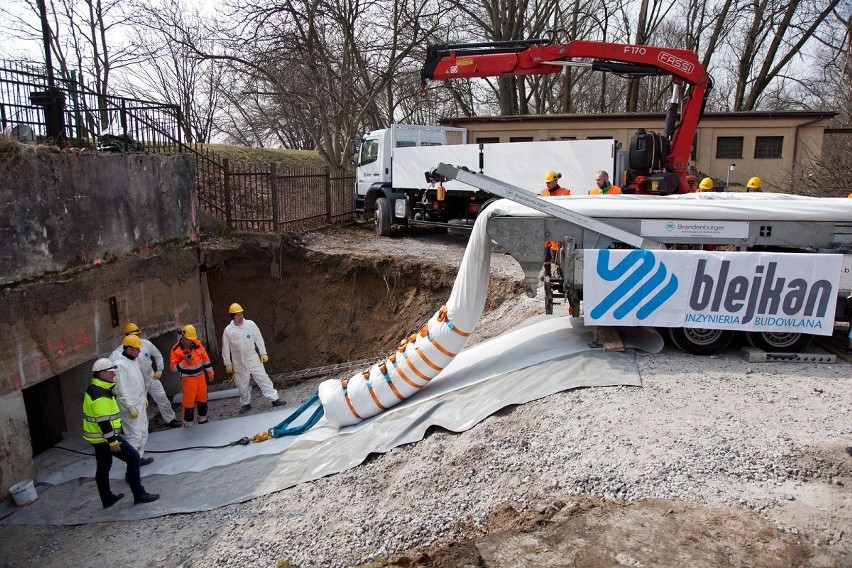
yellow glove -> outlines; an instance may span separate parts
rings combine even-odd
[[[136,419],[139,417],[139,412],[134,408],[135,409],[131,409],[129,413],[130,417],[135,420]]]
[[[156,371],[153,376],[153,379],[156,380],[160,380],[162,375],[162,371]]]
[[[268,362],[269,358],[268,355],[264,354],[260,356],[261,362],[264,363]]]
[[[233,366],[231,365],[227,365],[226,368],[226,372],[228,375],[232,375],[234,371],[233,370]]]

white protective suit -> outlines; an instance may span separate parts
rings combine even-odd
[[[250,377],[254,378],[264,397],[272,401],[278,400],[279,396],[266,372],[259,355],[267,355],[264,341],[257,325],[252,320],[244,319],[241,325],[235,325],[234,320],[224,329],[222,343],[222,355],[224,366],[233,365],[235,381],[240,393],[240,405],[250,405],[251,398]]]
[[[176,419],[176,415],[160,381],[154,379],[154,363],[156,363],[156,369],[163,373],[165,368],[163,357],[159,349],[149,340],[140,338],[142,345],[139,355],[136,360],[142,372],[147,392],[155,403],[165,423],[169,423]],[[119,346],[110,356],[111,360],[116,361],[122,356],[123,346]]]
[[[119,404],[122,423],[122,431],[126,439],[138,450],[140,457],[142,457],[148,436],[147,393],[143,376],[140,368],[136,361],[127,357],[122,354],[115,362],[117,367],[117,372],[113,391]],[[131,418],[131,411],[138,413],[137,419]]]

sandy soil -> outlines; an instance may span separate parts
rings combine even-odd
[[[455,434],[435,429],[422,441],[372,458],[353,470],[220,510],[137,522],[67,527],[20,527],[0,523],[0,565],[7,567],[132,565],[168,568],[206,566],[427,566],[444,568],[538,566],[852,566],[852,457],[843,450],[852,443],[852,367],[847,363],[745,363],[735,346],[714,357],[693,357],[668,346],[661,354],[637,354],[644,388],[586,389],[561,393],[499,412],[465,433]],[[307,249],[333,255],[370,254],[415,258],[446,265],[449,276],[463,253],[464,238],[425,234],[381,240],[358,227],[305,236]],[[488,312],[472,339],[479,342],[543,312],[542,300],[517,296]],[[520,278],[520,270],[510,256],[494,254],[492,273],[501,278]],[[282,394],[289,401],[303,400],[320,378],[280,385]],[[236,416],[239,404],[233,398],[210,407],[212,419]],[[256,390],[254,413],[269,410]]]

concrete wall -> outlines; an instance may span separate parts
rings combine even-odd
[[[0,220],[3,245],[0,249],[0,284],[19,281],[46,273],[94,263],[123,255],[160,242],[193,238],[194,210],[191,191],[194,177],[194,161],[190,155],[171,156],[65,153],[55,153],[28,149],[24,151],[0,151],[0,204],[4,213]]]
[[[194,164],[191,156],[101,155],[0,149],[0,202],[5,213],[0,221],[0,284],[0,377],[0,499],[14,482],[34,477],[33,451],[64,433],[81,431],[83,393],[89,382],[91,365],[97,357],[108,355],[122,340],[124,323],[132,320],[140,326],[144,337],[155,339],[166,359],[177,328],[192,322],[204,331],[206,289],[195,239]],[[165,384],[171,395],[178,389],[178,380],[166,373]]]

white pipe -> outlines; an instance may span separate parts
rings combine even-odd
[[[239,388],[232,388],[223,390],[211,391],[208,394],[208,400],[213,400],[236,397],[239,396]],[[175,394],[172,400],[173,404],[180,404],[182,401],[182,392]]]

